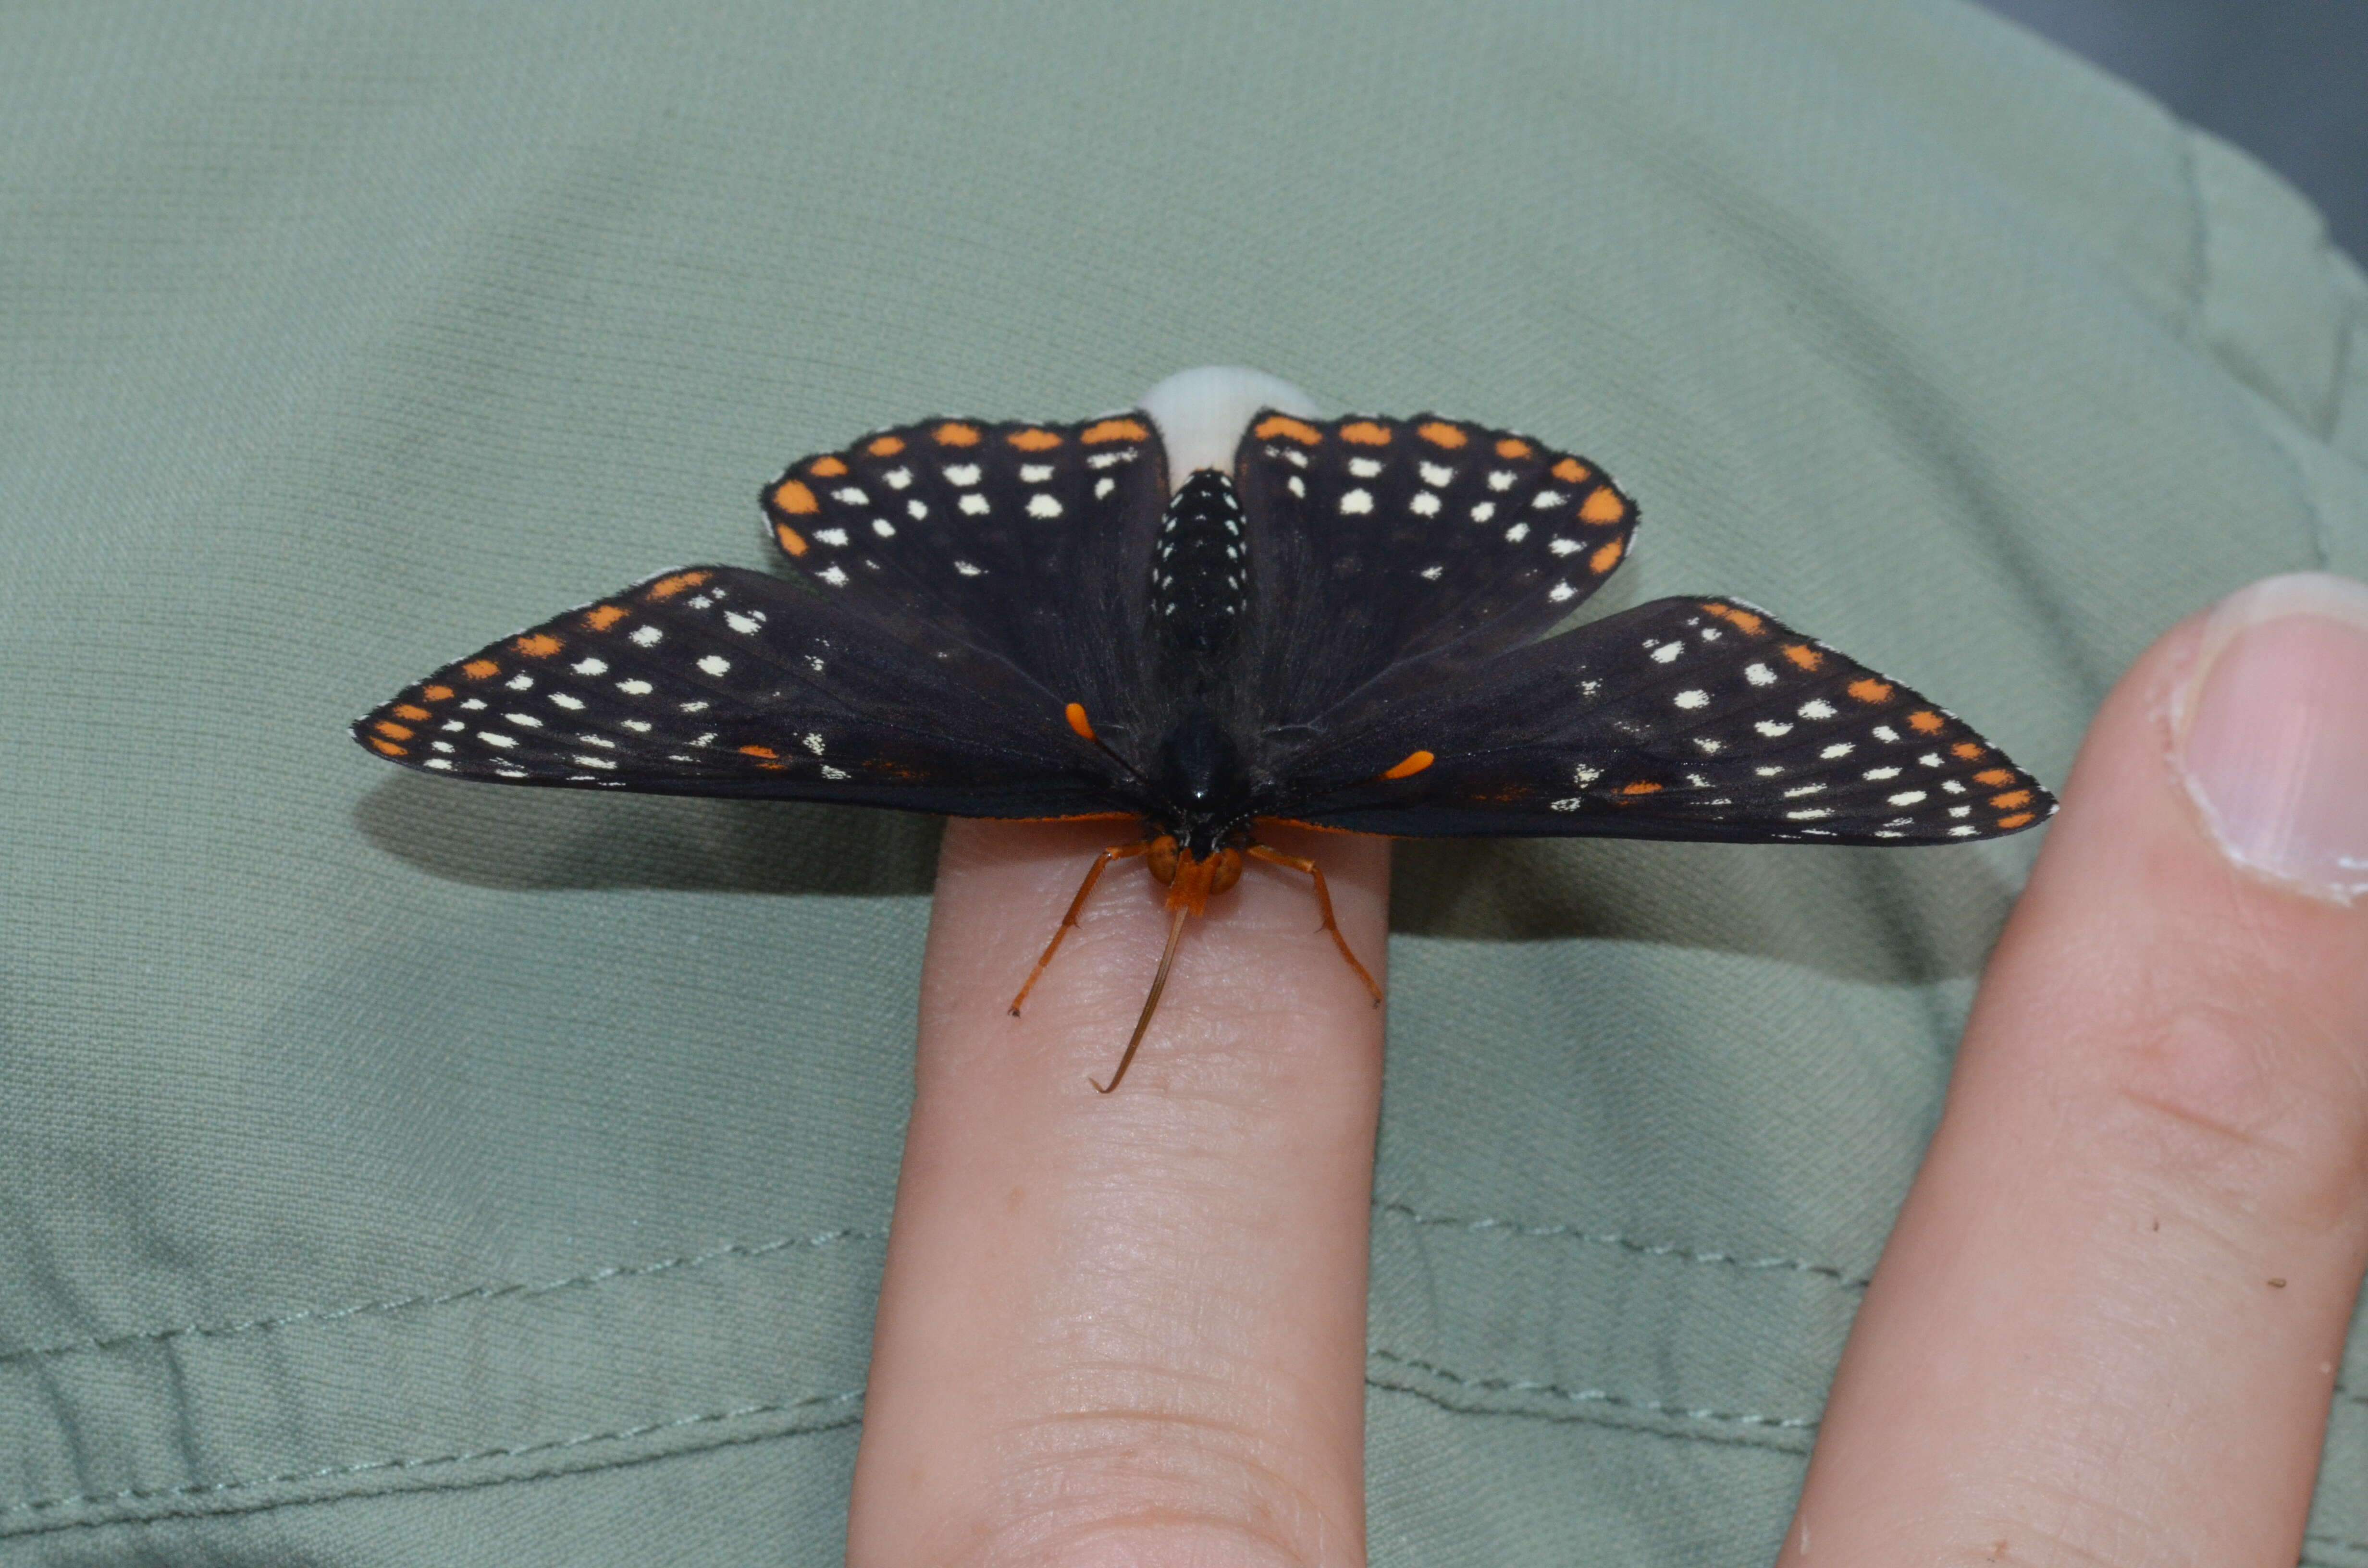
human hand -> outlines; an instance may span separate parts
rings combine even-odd
[[[2368,588],[2317,575],[2260,585],[2169,631],[2122,680],[2099,715],[1969,1022],[1946,1112],[1851,1334],[1782,1561],[2293,1562],[2298,1550],[2338,1356],[2368,1251]],[[1361,1453],[1367,1228],[1382,1019],[1314,921],[1304,881],[1258,866],[1189,933],[1175,987],[1127,1087],[1105,1099],[1085,1083],[1110,1071],[1167,924],[1146,881],[1112,877],[1017,1023],[1004,1009],[1106,834],[1096,825],[950,824],[925,974],[916,1101],[882,1293],[848,1538],[853,1564],[1358,1564],[1364,1560]],[[1313,834],[1281,845],[1322,859],[1348,943],[1382,976],[1388,846],[1372,838]]]

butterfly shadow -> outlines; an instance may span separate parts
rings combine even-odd
[[[405,774],[384,779],[363,796],[353,810],[357,826],[376,846],[438,878],[479,886],[518,891],[609,888],[853,896],[927,895],[933,887],[942,819],[914,813],[788,802],[592,793],[552,789],[498,788],[437,780]]]
[[[1918,986],[1977,975],[2014,900],[2018,885],[2003,861],[1972,846],[1906,849],[1668,843],[1595,839],[1461,839],[1399,842],[1393,876],[1392,928],[1395,933],[1473,941],[1600,940],[1645,943],[1779,960],[1853,983]]]

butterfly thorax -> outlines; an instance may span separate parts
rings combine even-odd
[[[1200,858],[1245,839],[1252,810],[1253,781],[1235,741],[1215,712],[1205,707],[1189,707],[1160,742],[1147,782],[1156,804],[1150,819],[1155,832],[1173,835],[1181,846]]]

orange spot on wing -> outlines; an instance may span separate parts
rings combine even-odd
[[[2027,824],[2034,819],[2035,813],[2025,812],[1998,819],[1996,825],[2002,830],[2011,830]]]
[[[689,571],[666,576],[650,585],[643,592],[643,597],[663,602],[710,580],[712,574],[704,571]]]
[[[499,665],[492,660],[480,658],[467,662],[461,666],[462,673],[473,680],[480,680],[491,677],[499,673]]]
[[[1505,437],[1496,443],[1495,449],[1497,456],[1507,460],[1518,460],[1531,456],[1534,449],[1528,441],[1513,437]]]
[[[629,612],[621,606],[604,604],[594,607],[584,615],[581,624],[585,629],[595,631],[605,631],[627,616]]]
[[[1611,571],[1620,561],[1624,551],[1624,540],[1613,539],[1597,549],[1588,558],[1589,570],[1599,576]]]
[[[1556,462],[1551,471],[1554,477],[1566,483],[1578,483],[1590,477],[1591,470],[1573,457],[1565,456]]]
[[[1985,747],[1971,742],[1960,742],[1952,746],[1951,750],[1952,755],[1961,760],[1971,761],[1984,755]]]
[[[1862,702],[1873,704],[1885,701],[1893,695],[1894,687],[1889,684],[1873,676],[1851,682],[1846,688],[1850,696]]]
[[[1279,437],[1286,437],[1303,445],[1313,446],[1320,443],[1322,434],[1311,425],[1287,415],[1278,414],[1268,416],[1255,426],[1253,434],[1262,440],[1269,440]]]
[[[996,820],[1028,823],[1111,822],[1140,820],[1134,812],[1092,812],[1064,815],[1006,818]]]
[[[1797,667],[1804,671],[1815,671],[1823,664],[1823,655],[1804,644],[1786,644],[1780,649],[1783,657]]]
[[[1056,433],[1046,429],[1030,427],[1013,432],[1007,438],[1010,445],[1024,451],[1041,451],[1060,446],[1063,438]]]
[[[793,515],[810,515],[819,511],[819,504],[810,488],[798,480],[787,480],[778,486],[771,496],[774,506],[782,512]]]
[[[1081,431],[1079,438],[1083,443],[1097,445],[1124,440],[1141,441],[1149,439],[1150,432],[1140,421],[1124,417],[1117,417],[1099,421]]]
[[[391,756],[400,756],[408,755],[406,748],[376,737],[370,737],[369,744],[383,755]]]
[[[1933,733],[1944,727],[1944,720],[1936,712],[1927,710],[1909,714],[1907,722],[1912,728],[1922,733]]]
[[[398,717],[416,722],[429,719],[433,716],[428,710],[411,704],[398,704],[390,710]]]
[[[1380,775],[1383,778],[1394,780],[1410,777],[1430,767],[1436,760],[1431,751],[1417,749]]]
[[[1373,421],[1356,421],[1342,426],[1338,432],[1342,439],[1354,444],[1378,447],[1387,445],[1392,437],[1389,428]]]
[[[1992,807],[2002,810],[2009,810],[2028,804],[2031,799],[2031,791],[2027,790],[2018,790],[1992,797],[1988,802]]]
[[[407,726],[391,722],[381,720],[372,726],[379,733],[391,739],[400,741],[413,738],[415,732]]]
[[[1627,796],[1641,796],[1661,791],[1664,786],[1659,783],[1646,780],[1639,780],[1624,785],[1619,793]]]
[[[520,653],[536,658],[547,657],[560,651],[563,645],[559,639],[547,633],[538,632],[517,638],[512,646]]]
[[[776,522],[775,535],[781,547],[793,558],[803,556],[810,547],[807,540],[795,529],[786,523]]]
[[[429,685],[422,688],[421,694],[422,699],[430,702],[439,702],[450,699],[454,694],[452,687],[440,685]]]
[[[1065,705],[1064,712],[1068,726],[1083,739],[1090,743],[1097,739],[1083,705],[1074,701]]]
[[[885,434],[873,437],[866,446],[865,449],[871,456],[884,458],[895,456],[905,450],[905,443],[902,438],[893,434]]]
[[[1999,787],[2011,782],[2015,776],[2011,770],[2004,768],[1991,768],[1973,775],[1975,781],[1991,787]]]
[[[818,477],[834,478],[845,475],[848,472],[847,464],[835,455],[827,455],[813,460],[808,471]]]
[[[1279,825],[1318,832],[1347,835],[1356,835],[1359,831],[1333,825],[1295,819],[1274,817],[1256,818],[1258,826]]]
[[[1702,607],[1705,612],[1735,626],[1748,635],[1759,635],[1766,625],[1764,618],[1752,612],[1721,603],[1706,603]]]
[[[932,438],[940,446],[969,447],[977,444],[981,436],[976,427],[963,423],[949,421],[939,426],[931,432]]]
[[[1417,435],[1433,445],[1449,449],[1459,449],[1468,443],[1469,438],[1466,433],[1457,426],[1441,421],[1430,421],[1417,427]]]
[[[1619,494],[1608,485],[1602,485],[1591,492],[1581,504],[1577,516],[1583,522],[1600,526],[1618,523],[1627,516],[1627,506]]]
[[[757,744],[746,744],[736,748],[740,754],[757,757],[768,759],[777,757],[779,753],[771,748]]]

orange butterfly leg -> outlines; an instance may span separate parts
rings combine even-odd
[[[1107,867],[1115,860],[1143,855],[1152,848],[1151,839],[1132,844],[1114,846],[1103,850],[1089,868],[1058,927],[1026,981],[1009,1006],[1010,1016],[1019,1017],[1024,999],[1044,971],[1070,929],[1077,924],[1080,910]]]
[[[1282,852],[1262,844],[1251,844],[1245,851],[1248,856],[1305,873],[1312,877],[1321,915],[1321,929],[1331,935],[1341,955],[1367,988],[1376,1006],[1383,1005],[1383,993],[1349,947],[1337,926],[1326,880],[1321,869],[1312,859]]]

